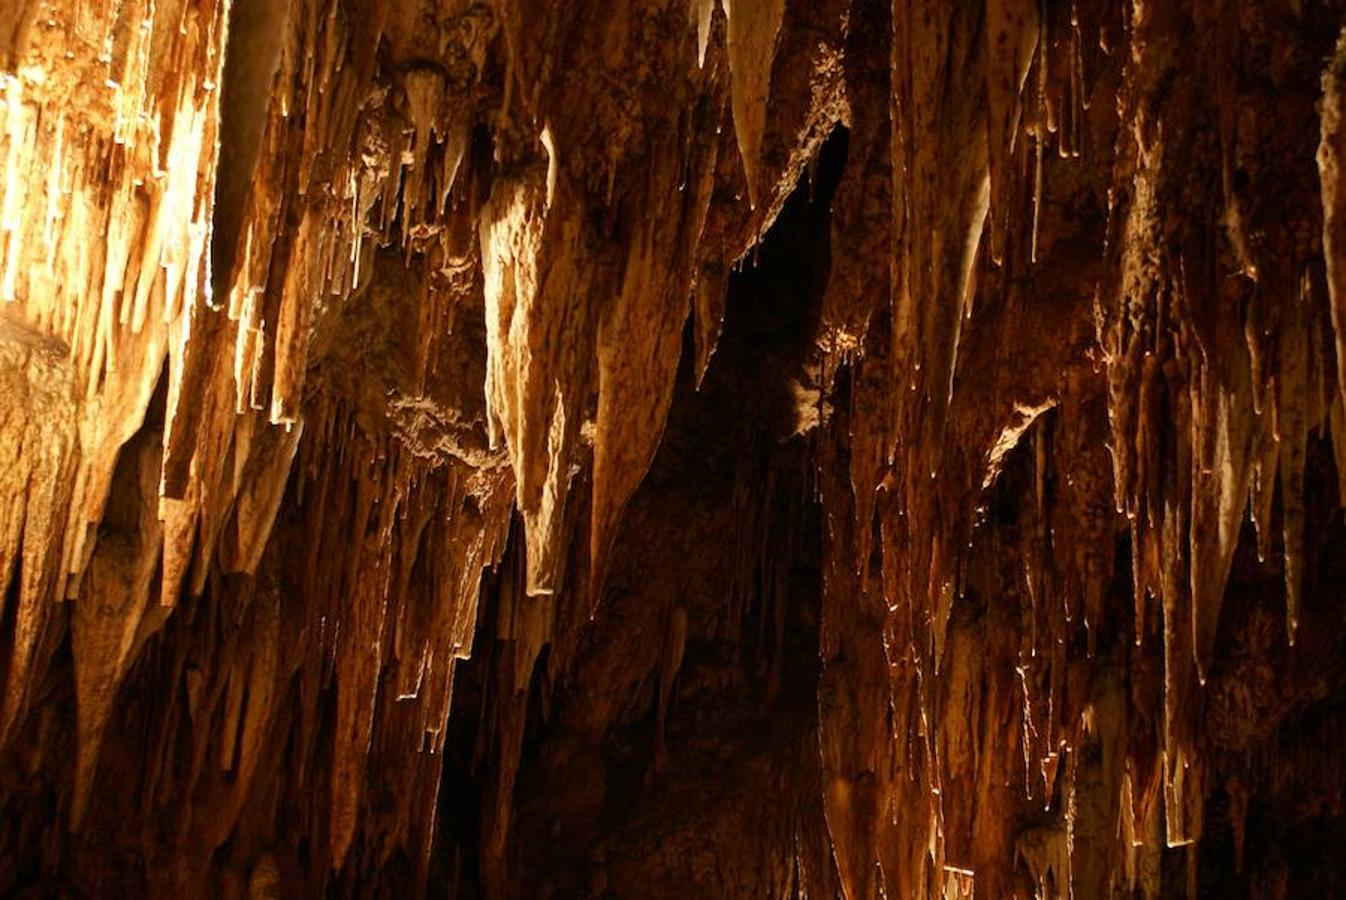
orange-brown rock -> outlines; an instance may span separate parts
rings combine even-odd
[[[1319,0],[0,0],[0,894],[30,897],[801,897],[880,898],[1324,897],[1346,894],[1346,227],[1346,5]]]

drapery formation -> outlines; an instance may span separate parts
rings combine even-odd
[[[8,0],[0,13],[0,882],[2,891],[250,896],[445,892],[465,896],[1160,897],[1235,890],[1254,896],[1325,896],[1344,889],[1346,578],[1346,8],[1308,0]]]

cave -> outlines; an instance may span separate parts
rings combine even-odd
[[[1315,0],[9,0],[0,5],[0,895],[21,898],[836,898],[840,900],[1346,897],[1346,3]]]

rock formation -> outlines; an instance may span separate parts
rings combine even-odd
[[[885,898],[1329,897],[1346,887],[1346,5],[1320,0],[2,0],[0,36],[0,893],[24,897],[803,897]]]

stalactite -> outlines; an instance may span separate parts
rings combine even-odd
[[[776,42],[784,12],[785,0],[768,0],[764,3],[743,3],[736,0],[721,0],[727,23],[727,54],[731,72],[734,125],[745,174],[750,202],[756,207],[762,195],[760,159]]]

